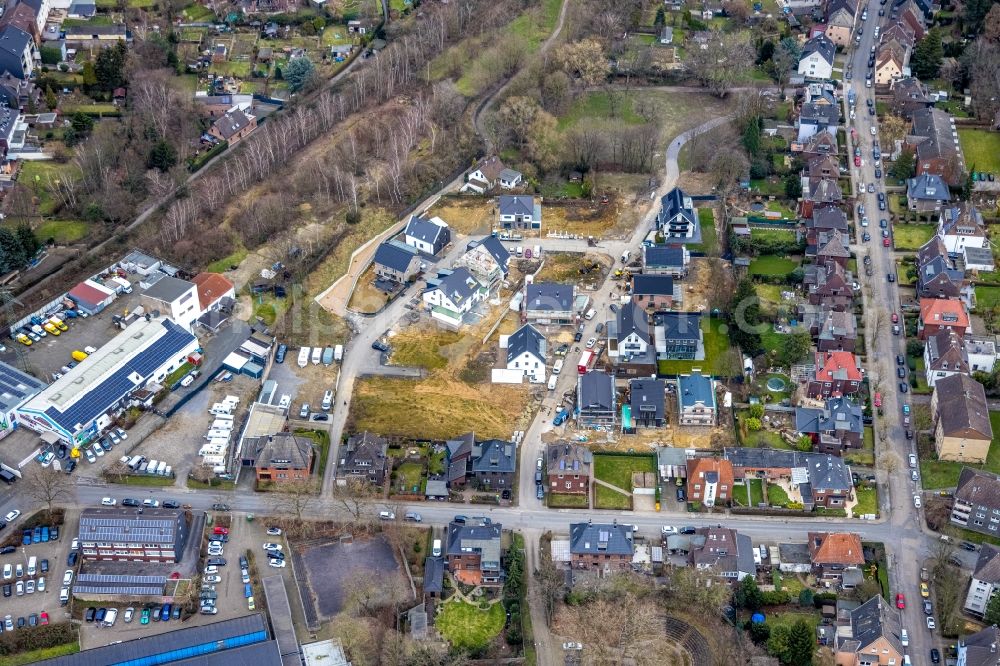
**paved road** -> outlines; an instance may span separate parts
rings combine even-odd
[[[923,614],[919,606],[919,568],[930,553],[934,538],[924,533],[921,511],[914,506],[914,497],[920,493],[919,483],[911,481],[907,461],[909,453],[916,453],[914,441],[905,439],[902,408],[911,395],[900,392],[895,359],[897,354],[905,354],[905,338],[892,333],[891,314],[900,313],[898,283],[888,281],[888,275],[896,272],[892,248],[883,246],[879,221],[891,217],[887,210],[879,211],[878,193],[885,193],[882,181],[876,178],[873,152],[877,135],[872,135],[872,128],[877,128],[876,116],[870,116],[867,108],[868,100],[874,101],[874,89],[866,86],[869,56],[875,43],[874,28],[882,20],[877,15],[879,4],[871,3],[868,21],[864,22],[861,42],[849,55],[848,61],[853,67],[851,82],[845,81],[844,102],[848,128],[848,149],[861,148],[861,168],[854,167],[851,153],[851,172],[858,203],[863,204],[870,226],[862,227],[861,215],[856,218],[858,264],[865,302],[864,312],[869,363],[868,374],[874,388],[883,395],[884,416],[876,419],[875,426],[882,493],[882,516],[888,516],[883,540],[893,547],[890,564],[891,586],[894,593],[902,592],[909,602],[903,614],[903,622],[910,636],[909,652],[916,663],[923,663],[932,647],[939,647],[938,634],[927,631]],[[857,96],[856,119],[851,122],[846,90],[853,90]],[[872,275],[867,276],[863,267],[864,256],[871,257]],[[865,243],[861,237],[867,230],[872,239]],[[875,193],[867,193],[868,183],[874,184]],[[852,127],[857,131],[856,140],[849,134]],[[894,459],[895,464],[885,465],[886,459]],[[866,193],[859,193],[862,182]]]

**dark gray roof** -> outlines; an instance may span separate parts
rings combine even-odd
[[[622,555],[631,556],[634,552],[632,526],[623,524],[587,523],[575,523],[570,525],[570,553],[575,554]]]
[[[419,240],[428,244],[435,245],[441,235],[446,234],[450,235],[446,226],[442,226],[430,220],[412,214],[405,230],[405,235]]]
[[[522,176],[521,172],[513,169],[508,168],[504,168],[499,175],[500,180],[509,182],[517,179]]]
[[[1000,558],[996,557],[1000,554],[1000,548],[984,542],[981,548],[973,573],[973,578],[985,582],[995,585],[1000,584]]]
[[[978,436],[985,439],[992,439],[993,434],[984,387],[978,382],[965,374],[956,374],[936,380],[934,393],[937,397],[937,415],[943,435],[967,437]]]
[[[63,27],[63,31],[66,33],[67,37],[73,37],[77,36],[89,39],[92,35],[109,36],[107,35],[118,36],[124,39],[127,35],[127,31],[126,26],[120,24],[108,25],[88,23],[84,25]]]
[[[80,540],[86,542],[119,543],[137,543],[171,545],[177,541],[179,509],[147,509],[139,515],[134,509],[111,507],[85,508],[81,514],[78,533]]]
[[[817,53],[823,57],[825,61],[832,65],[834,61],[834,56],[836,48],[835,44],[823,34],[821,34],[807,41],[803,47],[801,55],[802,60],[813,53]]]
[[[853,487],[850,469],[841,458],[826,454],[775,449],[742,447],[730,448],[726,447],[723,456],[736,467],[765,468],[801,468],[807,470],[809,482],[815,490],[848,491]]]
[[[251,124],[252,116],[248,116],[241,108],[233,108],[228,111],[217,119],[213,124],[215,128],[221,135],[224,140],[228,140]]]
[[[683,267],[684,263],[684,249],[681,247],[663,246],[644,247],[644,265],[648,267],[655,268]]]
[[[995,474],[966,467],[962,469],[956,488],[955,498],[974,506],[985,506],[989,508],[1000,508],[1000,479]]]
[[[948,186],[940,176],[929,174],[921,174],[914,178],[907,179],[907,196],[916,200],[933,201],[950,201],[950,192]]]
[[[997,647],[1000,643],[1000,630],[995,624],[976,633],[960,639],[958,646],[960,655],[964,650],[965,657],[964,666],[997,666],[1000,661],[998,654]]]
[[[453,522],[448,525],[446,552],[447,556],[458,555],[470,552],[476,552],[480,554],[481,562],[485,569],[487,564],[494,568],[499,568],[501,556],[501,538],[502,526],[498,523],[494,523],[485,518],[470,518],[463,524]]]
[[[702,404],[709,407],[716,407],[715,394],[711,377],[703,375],[699,372],[693,372],[687,375],[680,375],[678,379],[678,397],[681,408]]]
[[[508,363],[525,352],[529,352],[538,358],[541,363],[545,364],[547,343],[544,336],[530,324],[525,324],[508,338],[508,342],[507,357]]]
[[[473,240],[468,243],[467,248],[470,250],[480,246],[487,250],[500,266],[504,274],[507,274],[509,270],[510,253],[498,238],[492,236],[487,236],[480,240]]]
[[[813,102],[806,102],[802,107],[800,114],[800,124],[814,124],[822,126],[836,126],[839,122],[840,110],[838,105],[820,104]]]
[[[973,264],[990,265],[994,263],[992,250],[989,246],[981,247],[983,248],[967,245],[963,249],[965,254],[966,264]]]
[[[310,457],[313,450],[312,441],[305,437],[296,436],[288,432],[280,432],[270,436],[266,436],[247,438],[243,445],[255,452],[255,468],[269,468],[274,467],[301,470],[310,468]]]
[[[641,413],[645,414],[652,413],[658,418],[663,418],[665,413],[665,381],[658,379],[634,379],[629,382],[630,397],[629,401],[633,414]]]
[[[756,568],[751,549],[753,544],[748,536],[739,534],[735,529],[720,527],[706,527],[697,529],[697,535],[703,538],[692,542],[690,557],[693,564],[711,568],[720,573],[728,573],[733,572],[753,574]]]
[[[533,216],[534,212],[534,198],[530,196],[518,195],[500,195],[498,203],[498,207],[501,215],[510,215]]]
[[[410,246],[402,246],[398,244],[390,242],[384,242],[378,247],[374,256],[374,262],[379,265],[385,266],[393,270],[400,272],[406,272],[414,258],[418,255],[416,249]]]
[[[5,363],[0,362],[0,413],[6,414],[29,398],[41,391],[48,384]]]
[[[661,210],[658,216],[658,220],[662,223],[680,216],[690,225],[697,225],[697,220],[693,208],[689,208],[685,206],[685,200],[690,201],[686,194],[679,187],[675,187],[669,192],[661,198]]]
[[[654,324],[664,326],[665,340],[699,340],[701,333],[701,317],[700,313],[676,312],[665,312],[654,315]]]
[[[900,611],[887,603],[881,595],[877,595],[851,612],[851,626],[853,639],[859,642],[859,649],[865,649],[880,638],[885,637],[898,653],[903,654],[903,649],[900,642],[901,628]]]
[[[948,207],[942,211],[940,233],[944,235],[984,236],[986,232],[984,220],[980,211],[971,203],[963,202],[956,206]]]
[[[28,45],[33,43],[33,38],[27,33],[13,25],[6,25],[0,31],[0,51],[16,59],[19,63],[20,59]],[[11,71],[16,75],[18,71]]]
[[[278,666],[282,663],[275,643],[269,640],[267,624],[262,612],[198,626],[191,626],[79,652],[74,654],[38,662],[47,666],[100,666],[144,660],[156,655],[203,646],[208,649],[207,660],[196,657],[170,663],[187,665],[218,663],[259,666]],[[275,645],[269,657],[266,650],[254,651],[254,660],[240,658],[238,649],[224,650],[223,641],[247,636],[247,641],[253,644],[269,642]]]
[[[386,439],[370,432],[366,431],[352,436],[347,440],[341,457],[342,459],[338,469],[353,470],[361,463],[367,467],[384,464],[388,443]]]
[[[633,276],[632,295],[659,295],[672,296],[674,292],[673,277],[662,275],[650,275],[638,274]]]
[[[168,276],[165,276],[144,292],[144,296],[167,303],[171,303],[190,290],[195,289],[195,285],[191,282]]]
[[[617,315],[617,340],[622,340],[634,333],[640,338],[648,343],[650,339],[649,332],[649,318],[647,312],[642,308],[638,306],[631,299],[619,308]]]
[[[839,397],[827,400],[824,408],[797,407],[795,411],[795,428],[799,433],[816,434],[835,431],[846,431],[856,433],[863,433],[862,409],[860,405],[856,405],[848,397]]]
[[[481,472],[509,473],[516,471],[516,446],[513,442],[493,439],[475,443],[472,448],[472,472]]]
[[[579,377],[579,404],[582,409],[615,410],[615,388],[613,376],[602,371],[591,371]]]
[[[536,312],[554,311],[559,312],[568,312],[573,309],[574,289],[572,285],[553,283],[538,282],[527,285],[525,306],[527,311]]]
[[[579,444],[567,442],[558,442],[549,445],[546,449],[546,466],[548,473],[567,471],[589,475],[593,457],[592,452],[585,446]]]
[[[466,267],[460,267],[453,270],[444,269],[440,271],[437,277],[427,281],[427,291],[441,290],[447,298],[457,305],[472,297],[481,286]]]
[[[423,589],[425,594],[432,593],[436,593],[440,594],[443,590],[443,583],[445,564],[443,557],[425,557],[423,584]]]
[[[843,210],[837,207],[823,207],[823,208],[814,209],[811,219],[807,220],[807,225],[817,229],[825,229],[830,230],[834,229],[845,232],[849,229],[846,215]]]

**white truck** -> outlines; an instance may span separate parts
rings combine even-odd
[[[344,354],[344,349],[343,345],[336,345],[334,348],[334,360],[337,362],[342,362]]]

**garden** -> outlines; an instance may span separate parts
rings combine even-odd
[[[705,353],[705,360],[682,360],[662,359],[657,361],[658,371],[660,375],[675,375],[689,372],[696,367],[700,368],[707,374],[728,376],[725,366],[727,353],[732,346],[728,333],[728,326],[722,318],[702,317],[701,324]]]
[[[795,261],[784,256],[770,255],[762,255],[751,260],[749,271],[750,276],[775,277],[783,277],[787,276],[795,270],[799,264]]]
[[[895,224],[892,229],[893,241],[895,248],[902,251],[916,251],[934,236],[935,232],[935,225],[931,224]]]
[[[460,599],[456,596],[442,604],[434,622],[436,628],[449,643],[456,648],[469,650],[475,653],[486,648],[503,629],[506,617],[503,605],[499,603],[488,604],[486,608],[481,607],[487,603],[476,605]]]
[[[594,455],[593,467],[594,471],[594,478],[624,491],[621,492],[598,483],[594,484],[595,492],[595,508],[602,509],[631,509],[632,475],[636,472],[657,474],[656,456],[650,455],[628,455],[602,454],[598,453]]]
[[[978,172],[990,172],[1000,176],[1000,134],[981,129],[963,129],[958,130],[959,137],[966,164],[970,170]]]

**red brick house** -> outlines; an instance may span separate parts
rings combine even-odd
[[[808,395],[813,398],[822,399],[847,395],[852,395],[858,392],[863,376],[859,361],[853,353],[842,351],[816,352],[815,359],[816,372],[813,379],[809,382]]]
[[[920,314],[918,330],[918,337],[923,340],[935,336],[944,329],[951,329],[961,338],[971,331],[969,316],[962,301],[953,299],[931,298],[920,298]]]
[[[734,483],[733,466],[728,460],[712,457],[689,459],[687,465],[687,497],[689,502],[698,502],[710,507],[716,504],[727,505],[731,501]]]
[[[297,481],[306,481],[310,479],[314,453],[312,441],[304,437],[299,437],[287,432],[280,432],[275,435],[249,438],[244,441],[243,457],[252,456],[257,481],[279,484]]]
[[[585,494],[589,492],[589,485],[593,457],[589,449],[581,445],[570,443],[556,443],[548,446],[546,450],[546,471],[548,489],[550,493],[573,494]]]
[[[596,524],[589,522],[570,524],[570,544],[571,566],[573,570],[585,570],[598,572],[604,575],[629,570],[634,554],[634,537],[631,525],[619,524],[615,521],[611,524]]]

